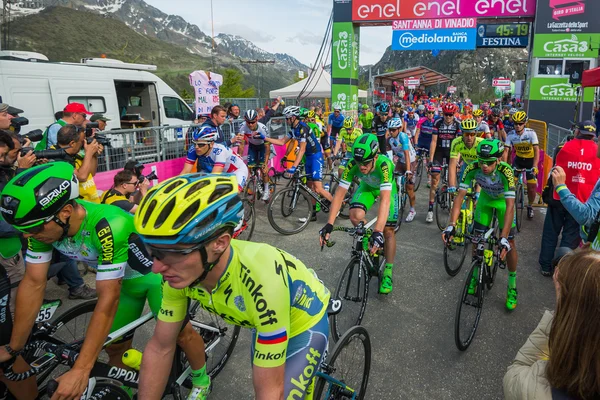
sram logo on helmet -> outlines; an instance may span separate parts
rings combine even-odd
[[[61,198],[68,193],[67,190],[71,185],[70,181],[63,181],[58,188],[53,190],[44,197],[39,200],[39,203],[42,207],[42,211],[49,207]]]

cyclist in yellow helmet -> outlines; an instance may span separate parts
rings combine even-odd
[[[359,136],[363,134],[363,131],[355,126],[353,117],[347,116],[344,121],[343,127],[340,131],[340,140],[337,141],[335,149],[333,154],[337,155],[341,146],[344,156],[339,167],[338,172],[339,176],[342,176],[343,171],[350,159],[352,159],[352,150],[354,143]]]

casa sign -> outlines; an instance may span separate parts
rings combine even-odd
[[[531,17],[535,17],[536,7],[536,0],[352,0],[352,18],[354,23],[363,23],[389,21],[408,19],[466,18]]]

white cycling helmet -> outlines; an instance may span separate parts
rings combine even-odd
[[[300,107],[296,106],[287,106],[283,111],[283,115],[286,117],[284,118],[299,117],[300,115]]]
[[[244,119],[247,121],[255,121],[258,117],[258,113],[253,109],[251,109],[245,112]]]
[[[509,112],[509,116],[510,114],[511,116],[520,110],[517,110],[519,109],[512,107],[514,108],[510,108]]]
[[[392,118],[392,119],[388,121],[387,125],[388,129],[398,129],[402,128],[403,123],[401,119],[399,118]]]

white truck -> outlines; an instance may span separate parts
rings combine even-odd
[[[76,102],[83,103],[90,112],[102,114],[111,120],[107,124],[107,130],[114,129],[140,128],[151,126],[178,125],[193,123],[194,112],[171,87],[150,71],[156,71],[156,66],[150,65],[126,63],[118,60],[99,58],[82,59],[80,63],[52,63],[42,54],[30,52],[12,51],[0,51],[0,100],[24,111],[23,116],[29,119],[29,125],[22,130],[26,132],[35,129],[44,129],[55,121],[54,113],[62,111],[68,103]]]

